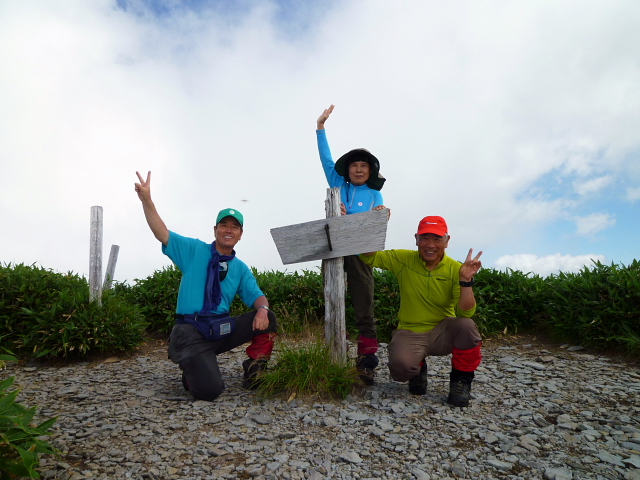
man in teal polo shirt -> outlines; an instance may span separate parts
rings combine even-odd
[[[388,347],[390,375],[393,379],[400,382],[409,381],[409,392],[418,395],[425,395],[427,385],[427,371],[426,356],[439,356],[452,354],[452,369],[450,375],[450,389],[447,403],[464,408],[469,405],[471,384],[476,370],[481,361],[481,337],[476,325],[471,318],[475,312],[476,304],[473,291],[474,277],[481,267],[480,252],[473,258],[471,248],[464,263],[453,260],[444,253],[450,238],[446,221],[440,216],[427,216],[420,221],[415,237],[418,250],[389,250],[361,255],[362,260],[369,265],[393,272],[398,280],[401,296],[398,326]]]
[[[211,401],[218,397],[225,388],[216,356],[249,342],[246,352],[248,357],[243,363],[245,388],[253,389],[258,385],[260,372],[266,368],[266,363],[272,352],[277,324],[275,315],[270,311],[267,299],[258,286],[255,278],[248,266],[235,256],[234,246],[242,239],[244,219],[239,211],[229,208],[221,210],[217,215],[214,231],[215,241],[211,243],[179,235],[169,230],[159,215],[151,198],[150,187],[150,171],[145,181],[137,171],[139,182],[135,184],[135,189],[142,204],[146,220],[155,237],[162,243],[162,252],[169,257],[180,270],[182,274],[176,311],[176,323],[172,329],[169,347],[169,357],[181,367],[183,386],[199,399]],[[229,310],[236,293],[253,310],[237,317],[230,317]]]

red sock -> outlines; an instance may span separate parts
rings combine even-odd
[[[274,346],[275,333],[265,333],[254,336],[251,343],[246,350],[247,355],[254,360],[265,357],[270,357]]]
[[[453,349],[452,366],[454,369],[466,372],[472,372],[476,370],[480,364],[482,359],[481,348],[482,342],[479,345],[473,348],[465,350],[458,349],[454,347]]]
[[[360,335],[358,341],[358,355],[362,355],[375,354],[378,350],[378,342],[376,338],[370,338]]]

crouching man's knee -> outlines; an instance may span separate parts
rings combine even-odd
[[[189,391],[197,400],[211,401],[215,400],[225,389],[224,383],[220,378],[220,381],[213,381],[207,382],[197,381],[193,384],[189,384]]]
[[[196,399],[207,401],[212,401],[216,399],[224,390],[224,386],[221,388],[205,388],[200,391],[196,392],[192,392],[192,393]]]
[[[391,377],[394,381],[403,382],[408,380],[419,373],[420,367],[412,358],[404,356],[390,356],[388,365]]]
[[[455,318],[455,334],[453,340],[453,347],[461,350],[465,350],[477,347],[481,344],[481,336],[476,324],[473,319],[465,317]]]

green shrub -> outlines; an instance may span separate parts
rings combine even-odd
[[[134,285],[128,289],[127,296],[129,300],[138,306],[143,316],[149,325],[148,329],[154,332],[169,333],[175,322],[175,314],[178,296],[178,292],[182,274],[175,265],[171,265],[156,271],[146,279],[136,279]]]
[[[18,477],[41,478],[36,469],[39,464],[39,455],[44,454],[56,454],[55,450],[41,437],[49,435],[49,430],[55,422],[56,418],[49,419],[36,426],[31,424],[36,412],[35,406],[28,409],[18,403],[14,403],[19,390],[7,391],[14,383],[15,377],[10,377],[0,382],[0,479],[4,480]],[[0,355],[0,362],[9,361],[16,361],[15,357],[11,355]]]
[[[142,342],[142,327],[148,324],[151,331],[167,333],[172,329],[181,273],[175,266],[167,267],[132,285],[117,284],[103,296],[103,308],[88,303],[88,286],[85,280],[72,273],[64,275],[31,266],[0,266],[0,345],[24,354],[58,356],[83,355],[91,351],[125,350]],[[577,274],[561,274],[543,278],[534,274],[511,270],[482,269],[478,274],[475,290],[477,309],[474,317],[483,335],[544,329],[547,334],[593,346],[640,350],[640,328],[639,261],[628,266],[595,264]],[[259,285],[268,298],[272,309],[278,318],[282,334],[297,334],[317,330],[322,327],[325,310],[322,273],[318,270],[288,273],[277,271],[253,271]],[[397,325],[400,296],[397,280],[391,272],[374,269],[374,309],[380,342],[388,342]],[[349,292],[345,298],[347,332],[358,338]],[[231,307],[231,315],[243,314],[248,308],[236,297]]]
[[[89,301],[89,288],[87,280],[73,273],[62,274],[38,267],[19,264],[0,266],[0,346],[21,355],[36,357],[82,357],[91,352],[109,352],[133,348],[143,342],[146,324],[140,313],[139,309],[114,292],[106,291],[102,298],[102,306]]]
[[[265,396],[283,394],[288,397],[293,395],[305,397],[312,396],[323,398],[345,398],[359,381],[355,367],[351,365],[334,363],[331,358],[329,347],[322,342],[317,342],[297,347],[280,342],[275,354],[275,365],[260,376],[259,392]]]
[[[286,333],[299,333],[306,330],[306,326],[310,323],[319,322],[324,314],[324,302],[322,288],[322,277],[318,272],[306,271],[302,274],[274,271],[259,272],[252,269],[259,286],[269,300],[271,307],[278,319],[282,331]],[[155,272],[144,280],[135,279],[135,284],[127,292],[128,298],[139,306],[144,316],[150,323],[150,330],[166,333],[170,332],[174,323],[181,273],[177,267],[171,265]],[[246,312],[248,307],[236,296],[230,308],[231,315],[236,316]],[[120,287],[125,291],[127,287]]]
[[[398,314],[400,302],[400,294],[397,279],[393,273],[385,270],[374,269],[374,313],[376,320],[378,340],[382,342],[389,342],[393,331],[397,328],[398,320]]]
[[[476,275],[476,285],[474,289],[477,305],[477,309],[474,318],[482,334],[488,336],[507,331],[514,333],[532,328],[547,316],[545,306],[550,292],[544,279],[538,275],[510,269],[503,271],[491,269],[483,269]]]
[[[640,353],[640,262],[635,260],[629,265],[605,265],[597,261],[591,268],[585,267],[578,273],[561,273],[548,278],[548,289],[551,296],[545,306],[550,318],[544,324],[552,333],[563,339],[576,341],[585,346],[605,348],[622,348],[626,351]]]
[[[300,333],[307,330],[310,324],[320,323],[324,315],[324,304],[323,279],[320,271],[304,270],[302,274],[295,272],[285,272],[273,271],[259,272],[252,268],[252,270],[260,287],[267,297],[270,305],[278,319],[280,328],[283,333]],[[246,310],[243,304],[237,300],[236,305]]]

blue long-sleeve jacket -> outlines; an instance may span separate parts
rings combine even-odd
[[[316,130],[319,155],[328,183],[331,188],[337,187],[340,188],[342,202],[345,206],[348,214],[365,212],[384,204],[383,198],[380,191],[372,189],[366,185],[356,186],[347,181],[335,171],[335,163],[333,160],[327,139],[326,130]]]

